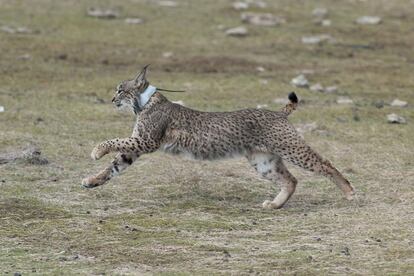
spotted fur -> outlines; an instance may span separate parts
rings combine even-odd
[[[91,156],[95,161],[109,153],[114,152],[118,153],[111,165],[96,175],[83,179],[83,185],[89,188],[99,186],[120,173],[142,155],[159,150],[176,155],[183,155],[202,160],[213,160],[241,155],[246,156],[249,162],[261,176],[272,181],[281,183],[281,190],[274,200],[263,202],[263,208],[279,208],[283,206],[295,191],[297,180],[293,177],[282,162],[287,161],[308,170],[330,178],[342,191],[347,199],[351,199],[355,190],[334,166],[309,147],[287,120],[288,115],[297,108],[298,100],[294,92],[289,95],[290,102],[280,111],[273,111],[258,109],[247,109],[230,112],[201,112],[171,102],[157,91],[143,107],[139,100],[139,96],[148,87],[149,83],[146,78],[147,67],[141,72],[134,80],[124,81],[119,84],[113,102],[118,108],[127,108],[136,114],[136,123],[131,137],[112,139],[99,144],[93,150]]]

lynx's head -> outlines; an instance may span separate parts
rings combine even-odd
[[[146,65],[138,75],[134,79],[130,80],[125,80],[120,83],[116,89],[115,95],[112,100],[113,104],[119,109],[128,110],[132,111],[136,114],[142,109],[152,95],[156,90],[156,88],[151,86],[150,85],[146,78],[147,69],[149,65]]]

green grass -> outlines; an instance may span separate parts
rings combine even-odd
[[[0,115],[0,152],[7,152],[31,143],[38,145],[50,163],[41,167],[14,162],[0,166],[0,273],[51,275],[97,274],[118,275],[156,274],[166,275],[255,274],[410,274],[414,273],[413,216],[414,149],[413,107],[414,5],[406,1],[268,1],[268,8],[254,10],[273,13],[286,18],[287,24],[272,28],[249,26],[250,35],[243,39],[226,37],[219,26],[232,27],[240,25],[239,12],[232,10],[230,1],[180,1],[177,8],[159,7],[155,1],[0,1],[0,26],[26,26],[39,32],[34,34],[10,34],[0,31],[0,104],[6,108]],[[336,187],[328,180],[289,166],[299,181],[298,190],[282,210],[263,210],[260,203],[276,195],[279,187],[257,177],[244,159],[209,162],[197,162],[156,153],[144,156],[121,176],[104,186],[91,190],[81,189],[81,178],[98,171],[111,161],[109,156],[98,162],[90,160],[89,154],[95,144],[107,139],[130,136],[134,120],[133,116],[117,113],[110,103],[115,86],[123,79],[131,78],[146,63],[152,63],[149,77],[153,84],[166,88],[188,90],[186,94],[167,94],[171,100],[183,100],[187,106],[206,111],[225,111],[267,104],[273,111],[282,107],[272,99],[285,97],[292,90],[289,81],[304,69],[315,71],[307,77],[313,83],[339,86],[338,94],[322,94],[303,89],[294,90],[304,102],[290,118],[294,124],[317,122],[319,131],[304,134],[310,145],[335,164],[357,188],[358,198],[350,203],[344,200]],[[112,7],[120,10],[122,19],[102,20],[86,17],[86,9],[91,6]],[[327,32],[337,40],[336,44],[310,46],[300,43],[301,36]],[[313,25],[311,12],[314,7],[328,7],[332,27]],[[360,26],[353,22],[361,15],[380,15],[384,22],[376,26]],[[385,115],[394,111],[408,120],[406,125],[387,125]],[[354,105],[342,106],[335,104],[337,95],[347,95],[354,100]],[[408,108],[397,108],[387,105],[395,98],[409,101]],[[142,17],[146,23],[139,25],[126,25],[124,17]],[[381,110],[374,106],[378,100],[387,104]],[[173,52],[173,58],[163,58],[162,52]],[[267,71],[257,73],[256,66],[263,66]],[[18,59],[28,53],[31,60]]]

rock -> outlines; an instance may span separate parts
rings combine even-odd
[[[312,14],[313,16],[322,18],[327,16],[328,12],[329,11],[325,8],[315,8],[312,12]]]
[[[310,85],[310,90],[314,92],[324,92],[324,87],[319,83],[317,83],[315,84],[311,86]]]
[[[245,2],[234,2],[233,1],[232,6],[235,10],[245,10],[249,8],[249,4]]]
[[[185,106],[184,102],[181,100],[177,101],[172,101],[173,103],[178,104],[184,106]]]
[[[0,106],[0,113],[5,111],[5,110],[4,106]]]
[[[325,93],[336,93],[338,90],[337,86],[328,86],[330,87],[326,87],[324,90]]]
[[[269,106],[266,104],[258,104],[257,107],[257,109],[267,108]]]
[[[178,3],[174,1],[165,0],[163,1],[159,1],[158,4],[159,6],[168,7],[177,7],[178,5]]]
[[[270,27],[275,26],[282,24],[286,22],[284,19],[273,15],[274,14],[266,13],[260,13],[246,12],[241,14],[241,18],[242,22],[248,23],[253,25]]]
[[[23,54],[25,55],[18,56],[17,59],[20,60],[30,60],[31,59],[31,55],[29,54]]]
[[[109,9],[103,10],[98,8],[92,7],[87,10],[87,15],[93,17],[103,19],[113,19],[118,17],[119,15],[120,14],[116,11]]]
[[[387,115],[387,119],[388,123],[401,124],[406,124],[406,122],[405,118],[394,113]]]
[[[324,19],[326,20],[322,20],[320,24],[322,26],[327,27],[331,26],[331,20],[330,20]]]
[[[320,25],[324,27],[328,27],[332,25],[332,24],[331,20],[327,19],[319,20],[320,19],[316,20],[315,19],[315,24],[318,25]]]
[[[26,27],[19,27],[15,28],[8,26],[2,26],[1,29],[3,31],[12,34],[32,34],[33,32],[32,30]]]
[[[126,18],[125,21],[126,24],[142,24],[144,22],[143,19],[139,18]]]
[[[341,96],[340,98],[339,96],[336,102],[339,104],[352,104],[353,102],[353,100],[348,97]]]
[[[165,52],[161,54],[163,55],[162,56],[165,58],[170,58],[174,55],[173,52]]]
[[[15,29],[11,27],[7,26],[2,26],[1,29],[4,33],[5,32],[12,34],[16,33]]]
[[[293,86],[305,88],[309,86],[309,82],[306,78],[305,75],[301,74],[300,75],[296,77],[291,80],[291,83]]]
[[[382,22],[382,19],[380,17],[374,16],[361,16],[363,17],[359,17],[356,21],[357,24],[366,25],[376,25]]]
[[[398,99],[394,99],[391,103],[391,106],[396,107],[405,107],[409,104],[405,101],[402,101]]]
[[[258,72],[262,72],[266,71],[264,67],[260,66],[256,67],[256,69]]]
[[[231,28],[226,30],[226,35],[231,36],[239,37],[243,37],[248,35],[248,29],[242,26],[238,26],[240,27]]]
[[[286,98],[277,98],[272,101],[277,104],[281,104],[285,105],[289,103],[289,100]]]
[[[305,36],[301,38],[302,43],[307,44],[320,44],[324,42],[329,42],[331,43],[335,41],[330,35],[326,34],[320,34],[322,35],[309,36]]]

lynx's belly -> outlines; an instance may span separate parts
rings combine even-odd
[[[178,155],[188,159],[203,160],[215,160],[220,159],[233,158],[247,155],[246,154],[246,150],[241,148],[234,147],[225,149],[214,145],[213,143],[209,145],[205,144],[198,147],[197,145],[191,146],[187,146],[187,147],[175,142],[170,143],[166,143],[161,146],[161,149],[165,152],[174,155]]]

